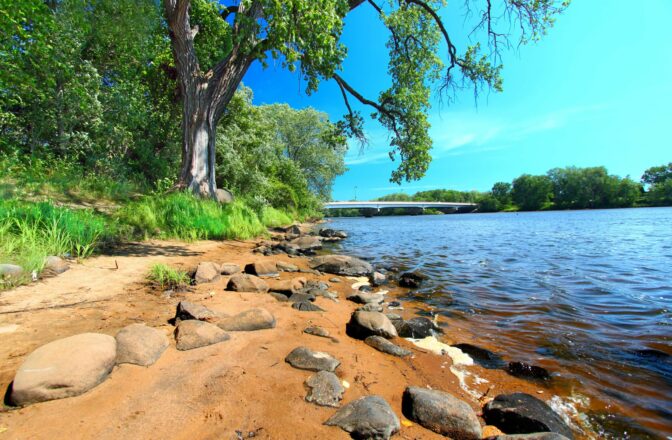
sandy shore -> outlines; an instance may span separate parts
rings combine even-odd
[[[171,345],[156,364],[146,367],[125,364],[117,366],[105,382],[81,396],[35,404],[21,409],[5,408],[0,414],[0,438],[13,439],[81,438],[88,439],[234,439],[243,438],[284,439],[346,439],[350,436],[339,428],[322,425],[336,410],[307,403],[304,382],[313,373],[294,369],[283,360],[298,345],[329,353],[342,363],[335,373],[350,384],[343,397],[343,404],[366,395],[382,395],[403,423],[397,439],[445,438],[403,418],[400,401],[405,387],[412,385],[446,391],[469,403],[478,414],[485,400],[501,393],[526,392],[547,399],[549,391],[498,370],[487,370],[475,365],[467,368],[466,390],[452,371],[450,358],[425,351],[398,337],[394,342],[414,351],[411,357],[399,358],[384,354],[345,334],[345,325],[358,305],[346,300],[352,281],[331,284],[330,290],[339,293],[339,303],[320,297],[315,302],[325,312],[301,312],[267,294],[226,292],[227,278],[193,287],[193,291],[168,297],[145,283],[145,275],[152,264],[161,262],[193,270],[200,261],[243,264],[264,260],[285,261],[307,269],[308,259],[283,255],[265,257],[251,253],[256,242],[151,242],[125,246],[112,255],[92,258],[57,277],[0,294],[0,384],[6,390],[22,360],[34,349],[56,339],[84,332],[98,332],[114,336],[121,327],[141,321],[170,335]],[[174,327],[168,323],[179,300],[189,300],[230,315],[255,307],[263,307],[274,315],[278,325],[273,329],[248,332],[232,332],[230,341],[188,351],[177,351],[172,335]],[[309,324],[326,328],[339,342],[302,333]],[[327,282],[333,275],[281,273],[281,279],[303,277]],[[446,342],[460,339],[446,327]],[[398,313],[407,318],[413,317],[414,306]],[[484,437],[500,432],[493,427],[484,427]],[[392,288],[389,297],[401,292]]]

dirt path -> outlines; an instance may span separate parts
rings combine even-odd
[[[401,359],[378,352],[363,343],[345,335],[345,325],[356,305],[342,299],[338,303],[319,297],[316,302],[326,312],[300,312],[266,294],[226,292],[226,277],[217,282],[198,286],[191,292],[168,298],[145,285],[144,277],[151,263],[162,262],[192,270],[199,261],[245,263],[266,259],[290,262],[305,268],[308,262],[302,258],[262,257],[251,254],[252,242],[202,242],[190,244],[166,242],[153,242],[127,246],[115,255],[93,258],[57,277],[1,294],[0,305],[0,334],[0,384],[6,389],[23,358],[37,347],[53,340],[89,330],[113,335],[126,324],[140,322],[162,329],[172,337],[173,327],[167,323],[181,298],[200,303],[214,310],[232,314],[254,307],[263,307],[272,312],[278,321],[275,329],[252,332],[231,332],[231,341],[184,352],[176,351],[174,341],[157,363],[147,368],[124,364],[117,367],[104,383],[81,396],[37,404],[0,413],[0,439],[232,439],[245,438],[280,439],[345,439],[350,437],[338,428],[321,425],[336,410],[305,403],[306,390],[303,383],[312,373],[294,369],[284,362],[286,355],[299,345],[330,353],[342,362],[336,373],[351,385],[344,395],[344,403],[365,395],[378,394],[387,400],[401,419],[401,395],[407,385],[427,386],[447,391],[468,402],[480,413],[480,402],[462,389],[450,368],[450,359],[413,348],[415,356]],[[537,388],[500,372],[471,367],[471,371],[490,381],[474,387],[475,392],[484,394],[495,382],[497,393],[519,391],[535,393]],[[400,439],[431,439],[445,438],[413,424],[401,427]],[[329,330],[339,343],[301,332],[309,324],[319,325]],[[348,282],[331,286],[342,298],[351,290]],[[299,275],[326,281],[332,276]],[[282,278],[297,276],[283,272]],[[410,348],[410,344],[402,340],[400,344]]]

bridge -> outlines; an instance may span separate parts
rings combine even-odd
[[[470,203],[448,202],[396,201],[341,201],[339,202],[328,202],[324,204],[324,209],[359,209],[376,212],[386,208],[409,208],[421,211],[428,208],[436,209],[442,211],[457,212],[469,212],[475,210],[478,204]]]

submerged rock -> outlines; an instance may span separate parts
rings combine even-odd
[[[217,324],[218,327],[226,331],[253,331],[265,329],[270,329],[276,327],[276,321],[274,316],[267,310],[260,308],[253,308],[233,316],[221,319]]]
[[[154,364],[160,357],[169,345],[169,341],[165,333],[157,329],[141,324],[132,324],[121,329],[115,337],[117,344],[116,364],[128,363],[143,366],[148,366]]]
[[[452,346],[458,348],[462,351],[472,357],[477,364],[487,369],[501,369],[507,365],[502,356],[489,350],[467,343],[459,343]]]
[[[413,338],[420,339],[443,332],[433,321],[425,317],[416,317],[401,323],[399,329],[399,336],[406,338]]]
[[[322,352],[315,352],[306,347],[297,347],[289,353],[285,360],[288,363],[294,368],[312,371],[327,371],[334,372],[336,368],[340,365],[340,362],[329,354]]]
[[[208,283],[216,281],[221,277],[221,270],[220,266],[215,263],[209,262],[201,262],[197,267],[194,277],[196,284]]]
[[[322,272],[339,275],[354,276],[366,276],[374,271],[370,263],[357,258],[343,255],[326,255],[314,258],[312,261],[311,267]]]
[[[536,366],[521,362],[510,362],[507,367],[506,370],[508,373],[514,376],[528,379],[545,380],[550,380],[551,377],[548,371],[542,367]]]
[[[418,271],[412,272],[407,272],[400,275],[398,284],[402,287],[411,288],[419,288],[422,282],[428,278],[426,275]]]
[[[226,341],[231,337],[217,326],[207,322],[195,320],[181,321],[177,326],[175,331],[176,345],[177,349],[183,351],[202,347]]]
[[[355,311],[351,316],[350,320],[346,326],[346,332],[349,336],[360,339],[364,339],[370,336],[381,336],[389,339],[397,336],[397,331],[388,318],[384,314],[377,312]]]
[[[455,439],[476,440],[481,438],[481,427],[477,417],[471,406],[448,393],[440,391],[417,387],[407,387],[403,395],[402,402],[402,410],[405,416],[426,428],[438,433]]]
[[[400,423],[398,418],[389,405],[381,396],[366,396],[349,403],[341,408],[331,417],[325,423],[325,425],[333,426],[337,426],[350,433],[353,438],[360,439],[367,439],[386,440],[399,431],[400,427]]]
[[[93,333],[84,333],[53,341],[40,347],[27,356],[17,371],[12,386],[11,400],[14,404],[22,406],[34,403],[80,395],[96,386],[105,380],[115,365],[117,350],[116,339],[108,335]]]
[[[548,405],[535,397],[524,393],[512,393],[514,394],[499,395],[485,406],[483,410],[483,417],[487,424],[493,425],[508,434],[520,434],[546,432],[553,432],[561,434],[570,439],[574,438],[572,432],[559,415],[552,410]]]
[[[245,274],[235,274],[230,279],[227,285],[227,290],[242,292],[251,292],[264,293],[268,292],[269,288],[268,284],[263,280],[253,275]]]
[[[320,371],[311,377],[304,383],[311,389],[306,397],[306,401],[314,403],[321,406],[325,406],[338,407],[343,394],[345,390],[339,379],[333,372],[327,371]]]
[[[392,355],[400,357],[410,356],[412,352],[395,344],[380,336],[369,336],[363,341],[368,345],[374,348],[379,351]]]

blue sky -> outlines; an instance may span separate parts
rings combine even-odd
[[[398,166],[388,158],[389,147],[387,133],[374,121],[368,121],[365,127],[370,143],[363,151],[354,143],[346,158],[350,170],[336,180],[333,195],[334,200],[369,199],[400,191],[408,193],[437,188],[488,190],[496,181],[509,181],[523,173],[544,173],[552,167],[605,165],[611,173],[638,179],[646,168],[672,161],[672,109],[672,37],[667,29],[672,12],[672,0],[650,0],[634,3],[630,0],[575,0],[541,42],[504,53],[504,93],[483,94],[475,103],[472,90],[458,94],[454,103],[440,105],[438,97],[430,113],[433,161],[424,179],[399,186],[389,182],[390,173]],[[388,85],[386,41],[389,36],[370,6],[363,4],[347,17],[343,40],[349,50],[342,76],[364,95],[374,98]],[[304,94],[298,76],[272,66],[265,70],[255,63],[243,81],[254,90],[256,104],[286,102],[297,108],[310,106],[328,113],[335,122],[346,112],[339,90],[333,81],[323,83],[318,92],[309,97]],[[468,44],[460,0],[453,0],[443,14],[460,50]],[[362,114],[369,115],[371,109],[361,106]]]

